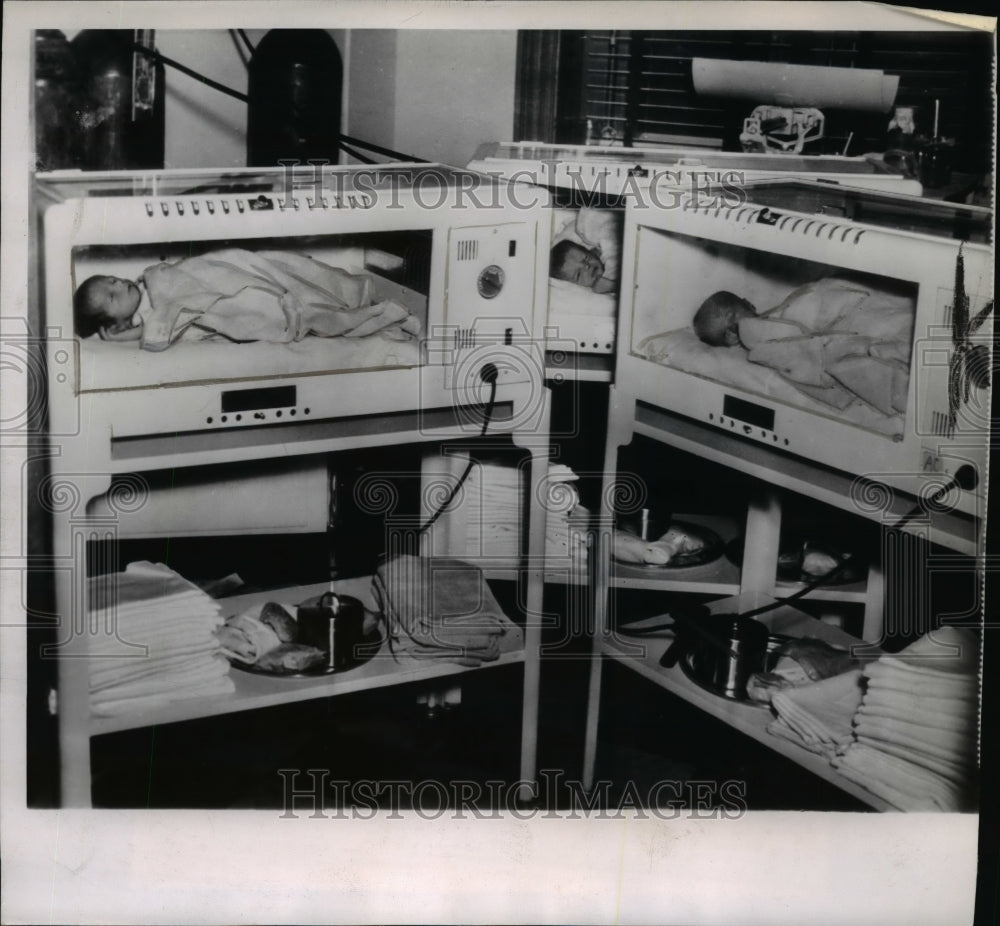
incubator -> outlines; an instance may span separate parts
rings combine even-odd
[[[630,202],[649,209],[677,209],[683,197],[721,186],[733,202],[740,198],[745,184],[774,179],[802,177],[831,184],[908,194],[920,194],[921,184],[888,167],[878,158],[791,154],[778,157],[767,154],[687,148],[608,148],[521,142],[483,144],[468,166],[489,176],[536,184],[552,192],[552,246],[568,239],[598,254],[615,285],[602,290],[568,281],[553,266],[549,280],[547,325],[552,335],[579,353],[611,355],[614,351],[621,281],[618,263],[625,205]],[[609,239],[613,255],[609,258]]]
[[[744,203],[730,206],[720,197],[691,197],[677,210],[629,209],[626,219],[617,385],[647,402],[740,438],[917,496],[956,479],[950,495],[958,511],[980,515],[985,504],[992,356],[993,255],[990,211],[868,191],[838,190],[802,180],[749,186]]]
[[[541,383],[544,266],[548,221],[544,191],[511,185],[439,165],[393,165],[364,168],[306,166],[265,169],[89,174],[67,171],[37,176],[43,285],[41,298],[48,343],[50,414],[57,433],[72,433],[81,414],[114,440],[160,433],[216,432],[483,402],[484,367],[496,371],[498,387]],[[84,334],[74,322],[74,293],[94,276],[137,282],[142,301],[126,342]]]

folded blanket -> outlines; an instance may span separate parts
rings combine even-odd
[[[864,735],[878,741],[898,744],[940,759],[958,761],[974,752],[976,740],[972,736],[957,734],[935,728],[930,728],[894,721],[889,721],[860,714],[855,720],[855,729],[858,735]]]
[[[854,670],[818,682],[776,692],[771,699],[772,706],[779,718],[783,721],[805,741],[827,744],[831,746],[849,743],[853,738],[852,719],[862,699],[861,670]]]
[[[170,264],[162,263],[146,268],[143,277],[152,308],[143,330],[141,345],[144,350],[165,350],[188,327],[193,325],[238,341],[294,342],[308,335],[358,337],[393,328],[404,338],[419,332],[419,324],[404,307],[392,302],[374,303],[374,283],[370,273],[354,274],[293,252],[269,251],[253,252],[230,247]]]
[[[942,737],[949,738],[965,745],[974,744],[977,740],[978,734],[975,715],[971,713],[964,715],[934,715],[929,712],[908,714],[902,711],[861,703],[854,721],[859,725],[868,724],[891,726],[901,732],[919,738],[923,737],[939,743]]]
[[[976,736],[976,723],[974,709],[966,713],[949,713],[917,708],[903,709],[872,703],[867,696],[858,710],[858,717],[866,717],[888,721],[902,722],[917,725],[924,728],[946,730]]]
[[[977,676],[979,661],[979,644],[976,635],[968,629],[951,627],[946,625],[925,634],[895,655],[886,655],[880,658],[880,663],[910,670],[928,670],[972,677]]]
[[[963,808],[964,798],[962,789],[933,773],[904,760],[861,744],[854,744],[833,760],[833,765],[843,774],[902,810],[913,811],[957,811]]]
[[[948,759],[939,759],[925,752],[894,743],[878,740],[860,733],[857,737],[857,742],[907,761],[938,774],[954,783],[961,784],[968,780],[974,767],[972,760],[959,757]]]
[[[941,726],[949,729],[975,724],[978,704],[978,698],[946,698],[928,695],[914,695],[869,683],[862,706],[865,711],[886,716],[896,716],[916,722],[923,722],[930,726]]]
[[[870,688],[890,690],[902,693],[928,697],[937,697],[975,702],[978,692],[978,687],[975,679],[958,676],[947,677],[951,673],[906,673],[892,666],[882,665],[877,662],[865,668]]]
[[[766,726],[767,733],[785,739],[804,749],[822,756],[830,760],[836,755],[837,746],[831,743],[818,740],[806,740],[782,718],[780,717]]]
[[[498,659],[499,641],[509,623],[492,594],[480,569],[460,560],[442,557],[425,558],[403,555],[387,561],[379,566],[373,579],[373,593],[386,619],[392,653],[421,658],[442,658],[472,666]]]
[[[144,710],[178,700],[230,693],[235,689],[214,632],[222,624],[221,609],[204,592],[161,563],[138,562],[130,564],[124,572],[94,576],[87,580],[88,620],[94,629],[107,631],[96,639],[89,662],[90,674],[89,697],[92,713],[104,716]]]
[[[909,378],[908,360],[913,327],[914,307],[911,298],[869,285],[831,277],[794,289],[781,304],[757,316],[739,322],[739,340],[748,350],[748,361],[770,367],[810,397],[843,411],[855,398],[889,418],[905,413]]]

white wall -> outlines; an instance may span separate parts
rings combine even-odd
[[[329,30],[343,56],[345,80],[342,132],[418,158],[461,166],[469,161],[480,143],[512,138],[516,57],[516,31],[422,30]],[[168,168],[245,166],[246,104],[213,89],[173,69],[167,67],[166,132],[165,162]],[[226,30],[157,30],[157,50],[216,81],[245,94],[247,88],[247,70],[235,41]],[[252,44],[260,41],[266,30],[246,30]]]
[[[396,69],[395,130],[396,148],[408,154],[457,166],[465,166],[482,142],[510,140],[513,132],[516,55],[516,31],[431,31],[399,31]]]
[[[166,70],[166,128],[165,163],[166,168],[213,167],[240,167],[246,165],[246,142],[247,104],[209,87],[169,66]],[[156,34],[156,49],[162,54],[232,89],[246,94],[248,81],[245,48],[226,30],[188,30],[180,31],[158,30]],[[267,30],[247,29],[246,34],[255,47]],[[329,30],[343,56],[345,33],[341,30]]]
[[[346,64],[347,104],[344,111],[342,131],[350,136],[395,150],[395,126],[398,32],[394,30],[363,30],[350,30],[347,37],[348,60]]]

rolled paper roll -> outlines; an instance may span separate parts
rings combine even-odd
[[[899,78],[874,69],[844,68],[762,62],[694,58],[692,62],[692,75],[696,92],[700,94],[750,100],[758,105],[769,104],[784,106],[843,108],[886,113],[895,102]]]

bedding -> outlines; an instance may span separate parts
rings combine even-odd
[[[637,344],[636,353],[652,361],[810,411],[848,421],[892,437],[902,437],[909,379],[908,361],[912,342],[915,305],[911,297],[871,284],[830,278],[795,289],[775,308],[739,322],[740,345],[717,347],[702,343],[691,328],[653,334]]]
[[[380,331],[398,341],[419,333],[419,322],[402,306],[392,301],[375,302],[373,277],[366,273],[353,273],[290,251],[249,251],[232,247],[170,263],[160,263],[145,269],[143,276],[151,307],[145,322],[140,346],[147,351],[164,351],[191,326],[234,340],[288,343],[312,334],[327,337],[362,337]]]
[[[401,342],[386,340],[376,335],[368,338],[334,338],[306,337],[301,341],[284,344],[261,342],[239,344],[222,341],[180,341],[163,353],[150,353],[131,346],[89,338],[80,340],[80,392],[244,379],[249,377],[294,375],[329,371],[344,371],[416,366],[420,364],[421,351],[419,341]]]
[[[323,337],[310,335],[285,343],[258,341],[238,343],[199,329],[200,337],[183,336],[170,345],[169,350],[154,352],[139,349],[135,342],[123,344],[102,340],[96,336],[80,340],[79,391],[84,392],[245,379],[249,377],[294,375],[332,371],[347,371],[419,366],[422,354],[419,338],[396,339],[396,331],[377,330],[364,336]],[[404,306],[408,318],[415,320],[426,316],[426,298],[370,272],[374,304],[390,302]]]
[[[597,293],[568,281],[549,278],[549,319],[560,314],[614,319],[617,305],[617,296],[612,293]]]
[[[596,330],[589,319],[607,319],[613,324],[617,310],[617,293],[599,293],[568,281],[549,277],[549,324],[557,329],[556,336],[577,340],[582,333],[589,341]],[[618,280],[621,227],[620,217],[613,213],[602,210],[584,208],[580,210],[555,209],[553,246],[563,240],[571,240],[586,247],[598,247],[605,264],[605,277]],[[592,238],[586,240],[580,233],[581,228],[588,231]],[[578,221],[584,212],[593,214]],[[606,250],[610,257],[610,263],[605,254]],[[560,319],[565,326],[560,329]],[[602,342],[606,339],[602,331]]]

